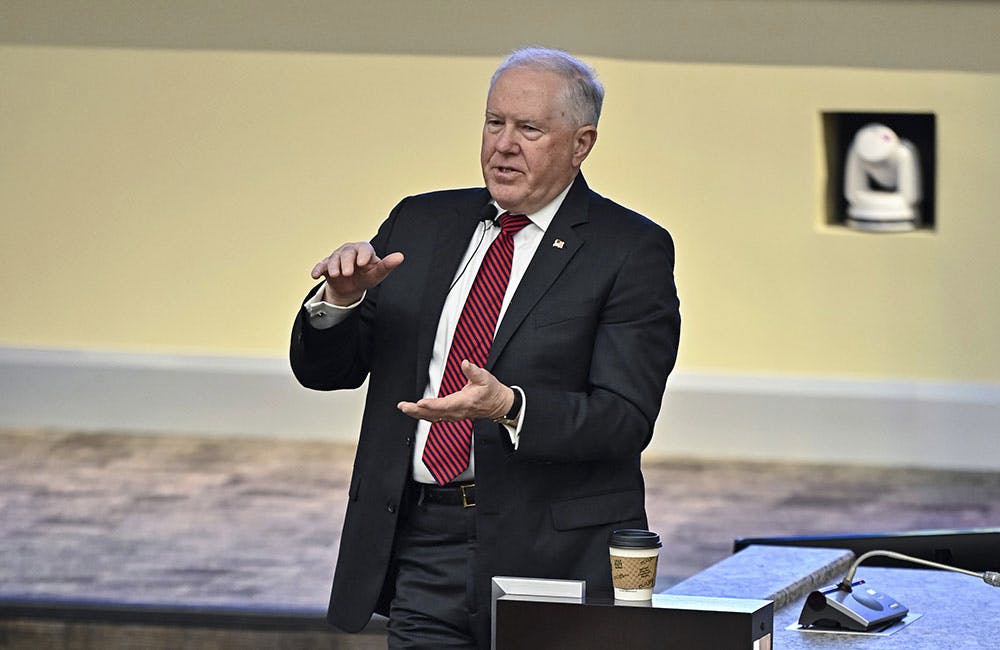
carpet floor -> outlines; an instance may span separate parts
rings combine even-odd
[[[21,596],[102,599],[119,601],[323,609],[327,602],[353,459],[353,445],[310,441],[2,429],[0,439],[0,594]],[[838,465],[817,465],[648,458],[644,461],[650,527],[664,538],[657,585],[660,590],[728,556],[736,537],[994,527],[1000,525],[1000,472],[967,472]]]

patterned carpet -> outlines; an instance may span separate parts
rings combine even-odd
[[[141,602],[323,609],[327,601],[353,455],[351,445],[307,441],[11,430],[0,431],[0,589],[3,595],[52,596]],[[645,465],[650,526],[664,537],[657,587],[663,589],[729,555],[735,537],[1000,526],[1000,472],[983,473],[841,466],[695,461],[649,458]]]

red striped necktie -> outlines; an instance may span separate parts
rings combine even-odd
[[[487,251],[467,298],[455,330],[438,394],[440,398],[459,390],[468,382],[461,368],[461,361],[467,360],[482,368],[487,361],[500,310],[510,277],[514,246],[513,236],[531,222],[525,215],[500,214],[501,231]],[[432,424],[421,459],[439,485],[447,484],[464,471],[469,463],[472,435],[472,419],[457,421],[440,421]]]

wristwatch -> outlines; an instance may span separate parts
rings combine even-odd
[[[522,405],[522,398],[520,390],[512,388],[514,395],[513,403],[509,411],[504,416],[494,419],[493,421],[499,424],[511,427],[516,428],[518,423],[518,419]]]

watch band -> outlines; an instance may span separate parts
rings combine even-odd
[[[518,422],[518,418],[522,405],[522,397],[520,392],[517,388],[512,388],[514,395],[514,399],[511,408],[504,416],[494,419],[494,422],[507,426],[516,427]]]

